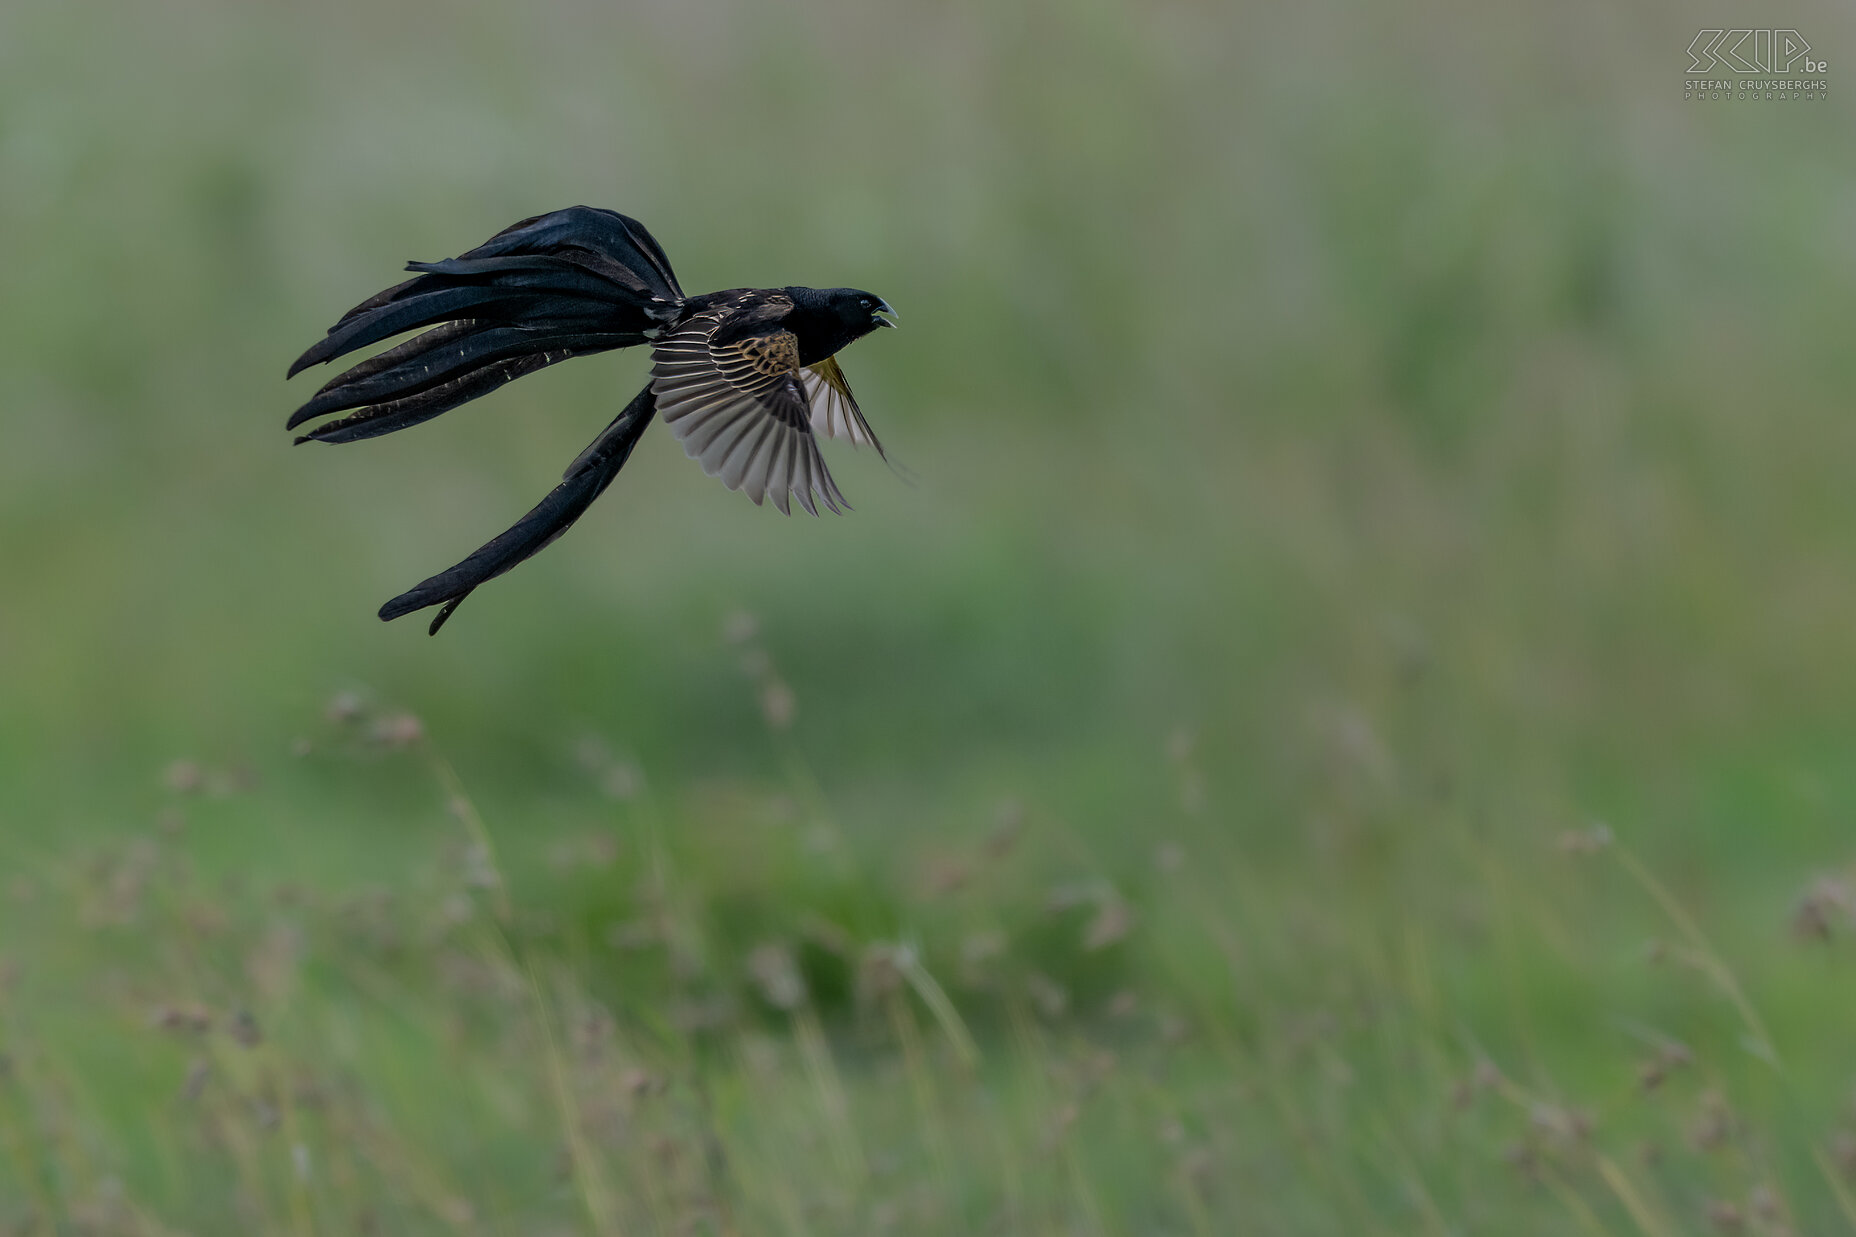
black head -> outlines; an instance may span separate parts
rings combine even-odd
[[[894,310],[875,294],[852,288],[816,289],[795,287],[784,289],[807,320],[808,330],[800,331],[802,353],[816,353],[806,358],[807,363],[831,355],[846,345],[879,328],[896,326]]]

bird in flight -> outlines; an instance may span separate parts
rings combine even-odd
[[[383,604],[378,615],[386,621],[437,604],[433,635],[474,588],[509,570],[556,540],[612,482],[655,412],[704,470],[759,503],[768,498],[785,514],[795,502],[811,514],[848,508],[817,447],[821,435],[881,449],[835,359],[838,351],[879,327],[894,326],[894,309],[872,293],[846,288],[735,289],[685,297],[659,244],[640,222],[610,210],[576,206],[521,221],[457,258],[407,264],[416,277],[380,292],[349,311],[290,367],[288,376],[412,330],[423,332],[354,365],[329,381],[290,416],[287,429],[340,412],[299,436],[296,442],[350,443],[419,424],[527,374],[572,357],[649,343],[653,359],[651,380],[568,468],[561,483],[514,526],[456,565]]]

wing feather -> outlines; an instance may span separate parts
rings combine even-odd
[[[802,376],[810,420],[814,432],[825,437],[847,439],[854,445],[869,445],[886,461],[887,455],[860,410],[848,382],[833,356],[806,367]]]
[[[800,365],[797,338],[776,323],[729,338],[725,327],[741,332],[738,303],[697,313],[655,345],[652,388],[661,416],[690,457],[729,488],[743,491],[758,505],[771,497],[776,508],[790,515],[794,497],[804,509],[816,515],[818,498],[833,512],[846,505],[819,452],[806,369]]]

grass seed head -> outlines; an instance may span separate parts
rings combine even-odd
[[[190,794],[199,792],[205,785],[205,774],[200,764],[194,761],[182,759],[170,763],[164,772],[163,781],[168,790],[177,794]]]
[[[1697,1150],[1705,1152],[1717,1150],[1727,1143],[1736,1130],[1736,1119],[1725,1098],[1717,1090],[1709,1090],[1701,1095],[1688,1128],[1688,1140]]]
[[[930,860],[925,864],[923,881],[926,896],[933,898],[943,897],[959,891],[968,884],[972,876],[971,868],[962,860],[951,858]]]
[[[859,1002],[869,1004],[888,997],[901,991],[906,981],[892,946],[877,944],[866,949],[860,960],[856,983]]]
[[[1085,952],[1095,952],[1117,943],[1126,937],[1132,929],[1134,920],[1132,911],[1126,902],[1117,895],[1111,894],[1104,899],[1083,933],[1081,944]]]
[[[194,1002],[160,1006],[151,1017],[151,1024],[160,1030],[193,1035],[203,1034],[211,1028],[213,1020],[211,1014],[204,1005]]]
[[[1024,829],[1025,813],[1022,803],[1014,798],[1007,798],[999,803],[995,810],[993,826],[986,839],[984,850],[989,857],[1000,858],[1010,853],[1015,847]]]
[[[1746,1227],[1745,1216],[1739,1207],[1727,1200],[1709,1200],[1706,1209],[1707,1221],[1711,1231],[1720,1234],[1738,1234],[1744,1232]]]
[[[228,1024],[228,1031],[233,1041],[246,1048],[256,1047],[262,1041],[263,1037],[255,1016],[248,1009],[240,1008],[233,1013]]]
[[[1557,848],[1563,853],[1578,856],[1588,856],[1597,854],[1608,848],[1614,839],[1609,827],[1602,823],[1595,823],[1583,830],[1571,830],[1560,833],[1556,841]]]
[[[1828,941],[1837,925],[1847,924],[1856,913],[1856,895],[1845,881],[1824,877],[1816,880],[1799,900],[1793,913],[1791,924],[1793,934],[1803,940]]]
[[[1026,990],[1034,1008],[1045,1018],[1053,1020],[1060,1018],[1067,1012],[1070,1000],[1068,991],[1057,981],[1042,973],[1034,971],[1026,978]]]
[[[1838,1172],[1845,1180],[1856,1181],[1856,1135],[1848,1130],[1839,1130],[1832,1140],[1830,1151],[1831,1160]]]
[[[757,992],[768,1005],[783,1011],[795,1010],[805,1004],[808,996],[806,985],[792,950],[785,943],[769,942],[755,947],[748,956],[745,969]]]
[[[771,679],[763,686],[761,694],[761,705],[766,724],[775,731],[784,732],[790,728],[795,717],[797,701],[794,692],[784,681],[776,677]]]
[[[418,743],[425,737],[425,728],[419,718],[407,711],[383,716],[376,720],[370,729],[369,735],[371,742],[383,749],[393,751],[405,749]]]
[[[352,691],[341,691],[331,698],[325,709],[325,717],[329,723],[338,726],[346,726],[357,722],[365,712],[364,702],[359,693]]]
[[[722,636],[725,642],[732,645],[742,645],[755,638],[759,631],[759,621],[752,613],[745,610],[737,609],[729,614],[723,622]]]

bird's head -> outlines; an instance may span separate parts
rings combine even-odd
[[[881,327],[896,327],[898,314],[885,301],[871,293],[849,288],[831,290],[829,295],[834,298],[834,307],[847,325],[861,327],[860,334]]]
[[[815,289],[805,288],[785,289],[808,318],[815,322],[830,339],[826,355],[881,327],[895,327],[896,311],[876,294],[852,288]]]

